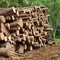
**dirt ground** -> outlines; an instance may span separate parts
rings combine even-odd
[[[11,55],[9,58],[1,57],[0,56],[0,60],[60,60],[60,42],[57,42],[51,46],[49,45],[45,47],[42,47],[42,48],[31,51],[29,51],[23,54],[16,55],[15,53],[15,55]]]

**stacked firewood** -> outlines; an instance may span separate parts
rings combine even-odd
[[[7,8],[3,10],[0,11],[0,41],[2,42],[6,42],[5,43],[5,45],[4,44],[4,43],[2,44],[0,44],[2,48],[3,45],[6,47],[3,48],[6,48],[5,50],[9,50],[10,49],[9,53],[10,52],[13,52],[11,51],[16,52],[23,53],[25,51],[29,50],[33,50],[35,48],[39,47],[46,46],[46,44],[50,43],[51,44],[53,43],[49,42],[50,40],[50,31],[52,31],[52,27],[51,29],[48,23],[48,15],[49,17],[48,12],[48,8],[44,7],[36,6],[34,7],[30,7],[18,8],[10,7],[12,8]],[[2,51],[4,52],[4,49]]]

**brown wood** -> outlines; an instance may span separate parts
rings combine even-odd
[[[16,37],[16,33],[12,33],[10,34],[12,37]]]
[[[44,29],[44,31],[53,31],[53,29],[51,28],[48,28]]]
[[[11,16],[5,16],[5,20],[9,22],[12,21],[14,21],[14,16],[13,15]]]
[[[10,7],[12,8],[3,9],[5,10],[0,11],[0,15],[4,15],[4,16],[8,15],[12,15],[16,13],[16,11],[14,7]]]
[[[10,34],[6,27],[2,22],[1,25],[1,30],[4,34],[5,32],[5,35],[9,36]]]
[[[11,24],[7,23],[5,25],[7,29],[10,29],[10,25]]]
[[[11,27],[14,26],[20,25],[18,26],[23,27],[23,23],[22,19],[17,20],[19,21],[15,21],[11,23],[10,24]]]
[[[24,53],[24,48],[25,50],[24,45],[19,45],[18,53],[19,52],[20,53]]]
[[[18,27],[14,27],[9,29],[10,32],[15,32],[16,30],[20,30],[20,29],[19,25]]]
[[[5,48],[0,48],[0,56],[8,56],[7,51],[7,49]]]
[[[35,48],[45,46],[48,44],[50,44],[52,43],[48,41],[51,40],[50,37],[50,31],[54,31],[53,30],[48,23],[48,15],[49,17],[48,13],[48,9],[44,7],[36,6],[34,7],[30,7],[18,8],[10,7],[12,8],[7,8],[3,10],[0,11],[0,16],[1,14],[0,19],[0,41],[2,41],[2,40],[6,42],[7,43],[6,46],[7,50],[9,53],[9,54],[13,52],[25,53],[24,52],[24,50],[33,50]]]

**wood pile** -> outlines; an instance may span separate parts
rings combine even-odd
[[[50,39],[50,31],[54,30],[51,28],[50,27],[48,23],[48,15],[49,17],[48,12],[48,8],[44,7],[36,6],[34,7],[30,7],[20,8],[10,7],[12,8],[7,8],[3,10],[0,11],[0,43],[1,47],[0,48],[2,51],[0,51],[0,54],[4,53],[4,55],[7,51],[12,52],[23,53],[25,52],[23,51],[32,50],[39,47],[45,46],[49,43]],[[52,44],[51,41],[50,44]],[[10,48],[10,51],[9,50]]]

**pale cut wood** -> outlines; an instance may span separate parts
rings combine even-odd
[[[10,29],[10,25],[11,24],[7,23],[5,25],[7,29]]]
[[[16,14],[18,17],[19,15],[19,11],[17,9]]]
[[[20,35],[19,30],[16,30],[16,34],[17,36]]]
[[[2,33],[0,33],[0,40],[4,40],[4,34]]]
[[[8,40],[7,36],[4,36],[4,40],[7,41]]]
[[[24,48],[26,51],[27,49],[27,45],[25,43]]]

